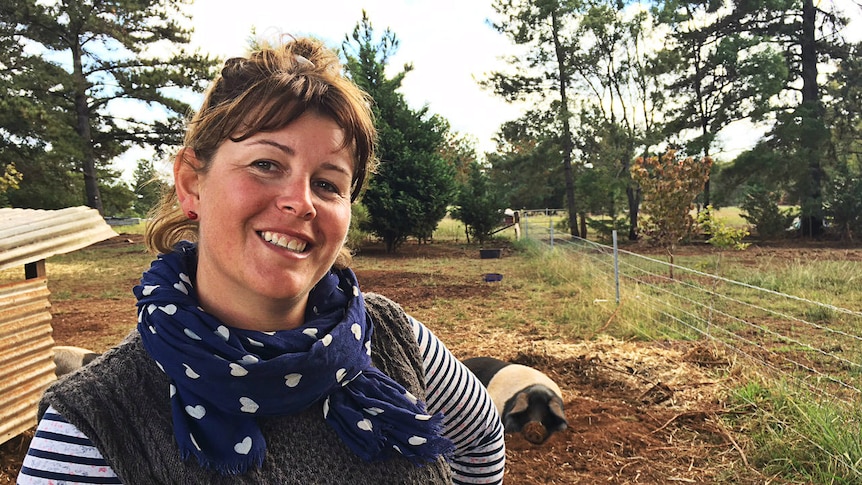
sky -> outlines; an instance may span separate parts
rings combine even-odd
[[[485,20],[494,15],[490,0],[238,0],[196,0],[189,11],[192,16],[194,28],[192,43],[213,54],[223,57],[242,55],[253,26],[259,34],[313,35],[336,47],[340,46],[344,37],[352,32],[366,10],[377,38],[388,28],[401,40],[396,56],[391,59],[390,66],[395,72],[400,71],[405,63],[413,63],[413,69],[405,78],[401,91],[412,108],[417,109],[427,104],[430,111],[447,118],[456,132],[473,135],[482,150],[493,151],[492,137],[502,123],[519,117],[519,110],[480,87],[476,81],[503,64],[498,58],[513,49],[504,35],[496,32]]]
[[[478,81],[488,73],[506,66],[499,58],[514,49],[507,38],[493,29],[486,20],[495,15],[489,0],[195,0],[188,11],[192,19],[191,47],[224,59],[244,54],[253,28],[264,37],[280,34],[312,35],[337,48],[361,19],[363,8],[367,13],[377,37],[388,27],[400,41],[399,48],[389,63],[393,73],[401,71],[405,63],[411,63],[414,69],[407,74],[400,91],[413,109],[427,105],[430,112],[446,118],[454,131],[473,137],[480,152],[490,152],[496,148],[492,138],[502,123],[519,118],[521,110],[479,86]],[[131,180],[138,159],[152,156],[144,149],[134,148],[118,162],[125,179]]]
[[[501,57],[516,51],[508,38],[491,27],[487,21],[496,17],[489,0],[195,0],[188,10],[192,17],[192,47],[222,58],[243,55],[253,28],[265,36],[280,34],[313,35],[336,47],[351,33],[365,10],[377,36],[388,27],[400,41],[397,53],[389,62],[393,71],[400,71],[405,63],[413,63],[413,69],[405,78],[401,91],[410,106],[415,109],[428,105],[430,112],[445,117],[456,132],[474,137],[480,152],[489,152],[495,149],[493,138],[502,123],[519,118],[522,107],[510,104],[479,85],[478,81],[494,70],[507,70]],[[763,130],[741,123],[722,134],[723,157],[731,158],[754,143]],[[132,150],[121,164],[126,178],[130,179],[136,160],[146,155],[139,150]]]

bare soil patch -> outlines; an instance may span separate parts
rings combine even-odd
[[[487,355],[535,367],[552,377],[563,390],[569,428],[541,445],[533,445],[518,435],[507,435],[507,459],[506,484],[648,484],[693,483],[777,484],[785,482],[761,474],[748,464],[742,447],[718,417],[727,412],[721,396],[721,380],[732,364],[727,357],[700,343],[659,342],[628,342],[600,336],[588,341],[561,341],[544,339],[536,329],[529,326],[512,331],[469,323],[431,328],[459,358]],[[398,259],[412,257],[476,257],[475,250],[438,243],[420,246],[407,244],[396,255],[387,255],[378,247],[364,249],[362,255],[393,260],[385,269],[363,270],[359,263],[356,270],[364,289],[387,295],[418,316],[431,311],[439,298],[471,300],[485,297],[502,289],[494,284],[472,285],[442,279],[432,286],[415,285],[418,274],[399,271]],[[61,345],[81,345],[101,352],[118,341],[135,326],[134,301],[130,293],[127,299],[94,298],[54,302],[52,310],[55,342]],[[13,483],[32,435],[32,431],[0,445],[0,484]],[[101,244],[129,244],[130,236],[124,235]],[[99,296],[99,290],[86,293]]]

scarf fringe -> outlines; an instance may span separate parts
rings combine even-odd
[[[194,456],[199,464],[202,468],[214,471],[224,476],[238,475],[245,474],[250,468],[261,468],[265,457],[265,450],[261,450],[252,452],[241,459],[235,460],[220,460],[209,458],[201,452],[193,451],[186,449],[181,449],[180,457],[184,462],[188,461],[191,456]]]

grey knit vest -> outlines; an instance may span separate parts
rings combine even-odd
[[[121,344],[105,353],[99,360],[56,383],[46,391],[40,404],[40,417],[51,404],[70,422],[90,438],[122,481],[126,484],[331,484],[430,484],[451,483],[451,470],[442,457],[427,465],[415,466],[401,457],[366,463],[349,450],[322,417],[322,403],[317,403],[301,413],[293,416],[259,419],[267,444],[267,453],[262,467],[240,475],[223,476],[200,467],[194,458],[182,462],[173,434],[167,379],[144,349],[137,331],[133,331]],[[375,366],[418,396],[425,396],[422,360],[407,317],[397,304],[379,295],[365,294],[367,309],[373,320],[372,361]]]

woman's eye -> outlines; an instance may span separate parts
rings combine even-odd
[[[335,194],[339,194],[341,193],[338,187],[330,182],[322,181],[318,181],[314,184],[320,188],[327,192]]]
[[[252,166],[260,170],[265,171],[270,171],[275,170],[276,166],[274,162],[267,160],[257,160],[252,163]]]

